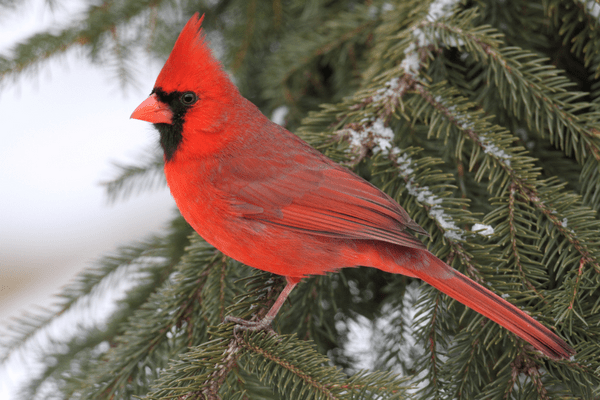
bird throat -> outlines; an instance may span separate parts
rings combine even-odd
[[[153,124],[160,134],[160,144],[164,152],[165,158],[165,162],[171,161],[174,155],[180,146],[183,139],[183,124],[185,120],[185,115],[188,108],[179,102],[182,92],[175,91],[167,93],[160,88],[154,88],[153,92],[161,102],[167,104],[173,113],[173,119],[171,123],[159,123]]]
[[[182,133],[183,128],[182,123],[174,124],[159,123],[154,125],[159,132],[160,136],[160,144],[164,152],[165,162],[171,161],[174,155],[178,149],[181,143],[183,138]]]

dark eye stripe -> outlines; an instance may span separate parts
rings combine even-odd
[[[181,144],[183,139],[183,125],[185,121],[186,114],[190,107],[199,100],[198,96],[192,91],[181,92],[177,91],[170,92],[166,92],[159,87],[157,87],[151,92],[157,96],[160,101],[168,105],[173,113],[173,119],[171,124],[154,124],[160,135],[160,143],[165,155],[165,162],[171,160]]]

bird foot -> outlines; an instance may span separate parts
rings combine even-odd
[[[245,320],[241,318],[230,316],[226,316],[224,320],[225,323],[235,323],[234,330],[234,335],[241,331],[249,331],[254,332],[263,330],[271,334],[276,334],[271,325],[273,318],[266,317],[259,321],[251,321]]]

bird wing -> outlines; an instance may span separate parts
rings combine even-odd
[[[409,217],[405,210],[376,187],[342,167],[328,164],[320,164],[315,168],[305,167],[282,171],[278,174],[267,173],[260,179],[242,179],[238,176],[233,187],[227,189],[231,196],[231,209],[241,217],[316,235],[345,239],[365,239],[378,240],[415,248],[425,248],[424,244],[411,234],[410,230],[427,235],[425,231]]]

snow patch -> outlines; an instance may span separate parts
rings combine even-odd
[[[511,163],[511,156],[492,142],[487,133],[479,133],[478,135],[485,154],[489,154],[500,160],[510,167]],[[464,130],[473,130],[474,124],[468,117],[467,115],[456,110],[456,105],[448,106],[446,102],[442,97],[438,95],[433,99],[438,103],[448,110],[452,115],[452,117],[455,121],[457,126]]]
[[[426,186],[421,187],[415,184],[414,178],[410,176],[415,170],[411,167],[413,161],[405,154],[401,154],[396,161],[402,177],[408,180],[406,184],[406,188],[409,194],[415,197],[419,203],[429,206],[429,215],[435,219],[440,227],[445,231],[444,236],[449,239],[454,240],[463,240],[463,230],[459,228],[453,220],[451,216],[447,214],[442,206],[443,199],[437,196]]]
[[[511,163],[511,156],[499,148],[494,144],[491,141],[485,134],[480,134],[480,139],[485,153],[490,154],[499,159],[503,161],[506,165],[510,167]]]
[[[495,231],[493,227],[488,225],[482,224],[474,224],[471,230],[477,233],[482,236],[488,237],[493,235]]]
[[[428,15],[427,19],[432,22],[433,22],[441,18],[450,16],[452,8],[460,1],[458,0],[437,0],[432,2],[430,6]]]
[[[579,1],[584,5],[587,12],[595,18],[598,18],[600,14],[600,4],[593,0],[589,0],[587,1]]]
[[[370,148],[369,141],[373,144],[373,152],[376,154],[381,152],[385,155],[388,155],[391,148],[394,137],[394,133],[392,129],[386,126],[381,118],[379,118],[370,125],[364,126],[362,130],[348,129],[342,131],[347,134],[349,138],[350,146],[353,149],[361,149],[366,146]],[[361,121],[361,123],[367,122],[369,121]]]
[[[439,42],[440,36],[436,34],[434,38],[419,28],[414,28],[412,34],[414,41],[403,51],[406,55],[401,64],[401,68],[404,69],[405,73],[413,76],[417,76],[420,66],[420,57],[417,50],[435,43]],[[426,19],[428,22],[434,22],[442,18],[448,17],[452,15],[452,9],[461,0],[435,0],[430,5]],[[450,46],[456,47],[463,44],[462,40],[458,40],[452,37],[447,37]]]
[[[397,96],[400,85],[400,79],[397,77],[395,77],[385,83],[383,88],[378,89],[373,97],[373,102],[378,102],[382,100],[387,99],[391,100]]]
[[[281,106],[276,108],[273,112],[271,117],[271,121],[279,125],[284,126],[285,126],[285,118],[288,114],[289,110],[287,106]]]

